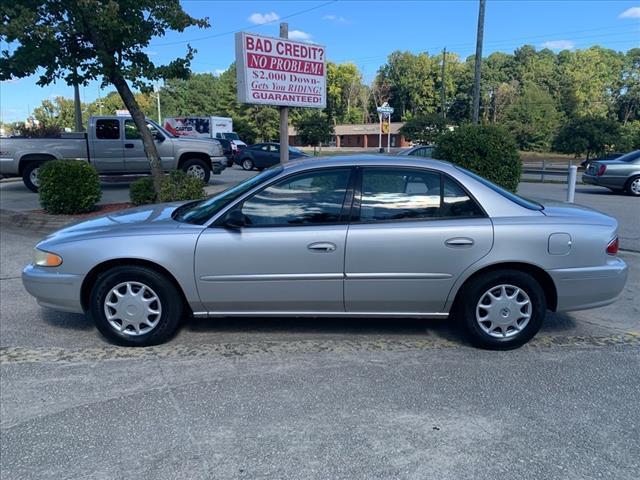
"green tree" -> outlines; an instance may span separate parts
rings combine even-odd
[[[615,151],[624,152],[640,149],[640,120],[636,120],[627,123],[621,126],[619,138],[615,145]]]
[[[555,101],[545,88],[534,84],[528,84],[523,87],[520,96],[507,109],[504,115],[504,124],[513,135],[520,149],[527,151],[547,151],[550,147],[561,120],[561,117],[555,105]]]
[[[366,88],[362,83],[362,77],[357,67],[353,63],[336,64],[332,62],[327,62],[327,103],[326,114],[337,123],[359,123],[363,121],[366,116]]]
[[[435,143],[440,134],[445,130],[446,125],[441,115],[433,113],[434,114],[429,114],[417,116],[409,120],[401,127],[400,132],[403,136],[414,143],[425,144]]]
[[[334,134],[334,129],[331,120],[324,112],[316,110],[311,111],[307,110],[301,114],[294,124],[296,129],[296,133],[300,138],[302,143],[313,146],[315,155],[317,146],[321,146],[322,142],[328,142]]]
[[[439,139],[437,146],[433,153],[435,158],[444,159],[468,169],[505,188],[515,192],[519,183],[521,172],[521,163],[515,141],[509,132],[501,125],[480,125],[466,124],[454,130],[445,132]]]
[[[17,2],[13,0],[2,0],[0,4],[2,15],[0,35],[12,48],[3,50],[0,60],[0,80],[31,75],[42,69],[38,84],[43,86],[62,78],[70,85],[85,84],[90,80],[101,79],[104,84],[114,85],[141,133],[145,152],[149,159],[156,193],[160,192],[160,181],[163,175],[162,166],[151,134],[146,127],[144,115],[127,81],[137,88],[148,88],[150,83],[161,78],[182,78],[188,76],[190,62],[194,52],[189,45],[186,56],[162,66],[156,66],[144,50],[152,38],[163,36],[167,30],[182,31],[189,26],[208,27],[208,19],[194,19],[182,9],[179,0],[25,0]]]
[[[42,104],[33,110],[33,116],[41,125],[49,127],[49,126],[56,127],[61,130],[67,129],[71,129],[75,127],[75,113],[73,100],[58,96],[53,100],[46,99],[42,101]]]
[[[614,120],[597,117],[581,117],[570,121],[560,129],[554,143],[555,150],[563,153],[572,154],[578,157],[585,154],[588,160],[592,154],[601,155],[607,152],[619,140],[620,128],[618,124]]]

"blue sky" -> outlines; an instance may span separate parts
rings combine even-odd
[[[195,17],[209,17],[212,27],[207,30],[192,28],[182,33],[172,32],[152,42],[148,51],[154,61],[162,63],[185,53],[187,41],[198,50],[191,69],[196,72],[221,73],[234,59],[234,31],[251,31],[265,35],[277,36],[279,20],[288,21],[291,37],[326,45],[328,59],[339,62],[352,61],[361,69],[367,82],[371,81],[380,65],[384,63],[387,55],[394,50],[425,51],[435,55],[444,47],[465,57],[474,53],[478,5],[478,0],[461,1],[345,1],[225,1],[187,0],[182,2],[185,9]],[[595,44],[621,51],[640,46],[640,1],[523,1],[487,0],[485,23],[484,56],[496,51],[511,52],[520,45],[528,43],[540,48],[547,46],[556,50],[564,48],[585,48]],[[72,97],[72,89],[62,82],[43,87],[37,86],[35,76],[0,83],[0,112],[2,121],[9,122],[22,119],[44,99],[60,96]],[[83,101],[94,101],[99,92],[97,82],[80,89]]]

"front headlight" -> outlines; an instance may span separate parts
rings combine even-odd
[[[38,266],[47,267],[56,267],[62,264],[63,260],[60,256],[50,252],[40,250],[36,248],[34,251],[34,264]]]

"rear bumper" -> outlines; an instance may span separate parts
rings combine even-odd
[[[558,300],[557,311],[581,310],[603,306],[614,302],[620,294],[625,286],[628,274],[628,267],[624,261],[614,257],[608,261],[606,265],[597,267],[588,267],[548,270],[556,286]]]
[[[625,178],[609,176],[605,175],[599,176],[592,175],[585,173],[582,177],[582,182],[586,184],[595,185],[610,188],[616,189],[620,189],[624,188],[626,180]]]
[[[33,296],[41,306],[48,307],[56,310],[77,313],[83,313],[80,293],[84,275],[66,274],[60,273],[29,265],[22,271],[22,279],[25,289]]]

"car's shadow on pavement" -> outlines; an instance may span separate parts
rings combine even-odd
[[[58,328],[82,331],[89,331],[95,328],[93,322],[83,314],[77,314],[60,312],[46,308],[42,308],[42,318],[47,325]]]

